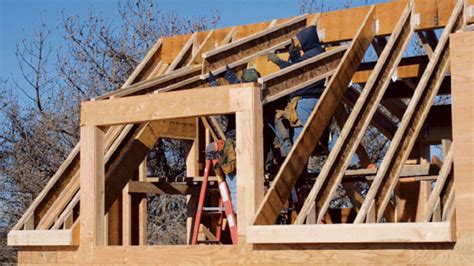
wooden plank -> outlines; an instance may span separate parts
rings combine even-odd
[[[447,26],[444,30],[434,54],[411,100],[394,137],[392,141],[378,173],[368,192],[366,199],[354,222],[358,223],[363,222],[368,208],[372,200],[377,200],[377,222],[382,218],[385,208],[389,201],[390,195],[396,185],[401,168],[408,157],[429,111],[442,79],[448,67],[449,59],[449,46],[448,42],[449,34],[462,27],[464,23],[463,16],[463,4],[459,0]]]
[[[81,151],[80,156],[81,164],[80,179],[81,191],[80,198],[81,220],[80,218],[81,228],[80,236],[81,242],[81,246],[87,247],[104,244],[104,236],[103,232],[104,224],[104,148],[104,132],[96,126],[81,126]]]
[[[11,230],[8,234],[8,239],[7,244],[10,246],[69,246],[73,245],[72,230]]]
[[[311,58],[280,70],[280,71],[258,79],[258,83],[262,84],[264,101],[266,103],[276,100],[315,82],[325,79],[334,73],[348,47],[346,46],[341,46],[341,47]]]
[[[309,156],[318,142],[324,130],[329,123],[352,77],[370,44],[375,34],[375,15],[374,8],[371,8],[361,26],[350,47],[346,52],[339,66],[310,116],[301,134],[280,169],[264,199],[255,215],[252,224],[256,225],[273,224],[283,205],[290,196],[290,192],[301,173],[307,161]]]
[[[451,230],[451,223],[447,222],[439,223],[403,223],[363,224],[335,224],[313,225],[283,225],[249,226],[247,230],[247,242],[257,244],[302,243],[404,243],[408,243],[453,242],[453,236]]]
[[[455,204],[449,205],[447,203],[443,212],[443,219],[450,220],[450,215],[455,214],[458,236],[465,234],[472,231],[474,227],[474,212],[472,209],[474,200],[472,172],[474,174],[474,144],[473,140],[474,124],[474,112],[473,105],[474,93],[472,89],[474,82],[474,75],[471,73],[474,68],[473,46],[474,40],[474,32],[470,31],[465,33],[456,33],[451,35],[450,40],[451,42],[450,57],[452,81],[452,96],[453,142],[452,144],[454,152],[454,177],[455,177],[453,190],[448,198]]]
[[[446,180],[451,173],[453,161],[453,155],[454,153],[452,148],[450,148],[447,156],[445,159],[439,175],[436,181],[435,187],[433,189],[430,195],[427,205],[425,206],[423,219],[425,222],[429,222],[432,216],[439,199],[441,192],[445,184]]]
[[[81,124],[109,125],[118,124],[137,123],[162,119],[193,117],[209,115],[225,114],[242,110],[231,107],[239,107],[239,105],[232,106],[232,100],[233,92],[237,93],[241,90],[245,90],[254,86],[247,84],[237,84],[239,85],[220,86],[218,89],[214,88],[207,88],[146,95],[91,102],[83,102],[81,110]],[[157,109],[157,106],[166,106],[166,108]],[[180,102],[175,100],[180,98]]]
[[[364,136],[365,132],[378,108],[378,105],[382,99],[386,89],[391,81],[391,77],[409,42],[416,25],[413,19],[413,7],[410,1],[401,15],[399,22],[382,53],[372,74],[353,108],[351,113],[342,130],[321,171],[316,180],[316,182],[308,195],[295,223],[298,224],[303,224],[308,213],[313,209],[316,201],[317,217],[316,221],[319,223],[323,220],[330,202],[343,178],[344,174]]]
[[[296,35],[297,32],[306,26],[306,15],[302,15],[294,18],[287,22],[276,25],[272,27],[225,45],[205,53],[203,55],[204,60],[202,74],[206,74],[210,71],[214,72],[214,71],[240,59],[248,57],[257,52],[265,49],[287,40]]]

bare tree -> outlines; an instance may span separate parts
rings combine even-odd
[[[49,45],[50,28],[41,20],[37,32],[18,42],[16,55],[22,76],[14,80],[3,76],[0,80],[0,211],[0,231],[1,243],[0,262],[13,262],[17,256],[5,246],[6,233],[44,186],[48,179],[52,176],[79,138],[79,104],[83,100],[118,88],[131,73],[147,51],[160,37],[203,30],[216,26],[220,18],[218,12],[205,16],[185,18],[172,11],[168,12],[162,11],[154,0],[122,0],[116,7],[121,20],[117,23],[113,23],[102,15],[92,12],[85,18],[63,15],[61,23],[55,27],[63,36],[63,42],[55,48]],[[161,164],[154,165],[156,172],[161,169],[170,175],[178,175],[184,171],[184,144],[176,141],[162,140],[154,152],[164,158]],[[186,224],[182,218],[184,201],[172,198],[163,200],[157,199],[152,201],[150,213],[162,213],[156,209],[176,211],[175,215],[164,217],[163,223],[168,223],[177,217],[181,224]],[[179,236],[169,236],[170,242],[178,242]],[[163,229],[163,226],[157,225],[155,229]],[[151,234],[164,234],[151,231]]]

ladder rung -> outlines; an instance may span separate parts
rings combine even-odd
[[[218,207],[203,207],[203,211],[208,212],[221,212],[225,211],[224,208]]]

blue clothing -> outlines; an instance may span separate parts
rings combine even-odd
[[[297,35],[299,41],[304,54],[300,57],[294,53],[290,53],[290,60],[286,61],[279,59],[276,63],[281,69],[285,68],[293,64],[301,62],[318,55],[323,53],[324,50],[317,34],[316,26],[310,26],[300,31]],[[319,81],[315,83],[307,86],[291,94],[290,93],[290,98],[298,96],[306,97],[319,98],[322,94],[324,90],[324,81]]]
[[[237,189],[236,176],[236,172],[234,171],[233,173],[227,174],[226,175],[226,182],[229,189],[229,192],[231,196],[231,200],[233,208],[234,213],[237,214]]]
[[[301,98],[298,102],[296,108],[296,112],[299,120],[301,121],[302,125],[298,127],[294,127],[293,141],[293,145],[295,143],[298,137],[301,133],[303,128],[307,121],[310,115],[317,103],[318,99],[314,98]]]

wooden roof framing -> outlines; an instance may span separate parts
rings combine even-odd
[[[329,83],[303,131],[264,198],[261,179],[246,178],[245,187],[239,185],[239,194],[252,202],[239,216],[239,233],[247,236],[247,243],[326,243],[425,242],[453,241],[453,224],[448,223],[454,211],[453,147],[448,152],[438,176],[423,169],[422,177],[414,175],[405,165],[416,141],[429,141],[419,137],[422,125],[429,123],[427,119],[433,99],[440,91],[440,87],[451,88],[450,79],[445,76],[449,63],[449,34],[461,29],[471,20],[472,1],[443,0],[418,0],[415,5],[410,1],[402,0],[372,6],[317,14],[306,14],[299,17],[159,39],[121,88],[84,103],[81,124],[106,126],[82,131],[89,142],[88,152],[95,151],[92,157],[82,157],[82,167],[94,170],[97,178],[104,181],[103,187],[86,183],[86,190],[98,192],[106,188],[104,198],[86,195],[80,182],[79,166],[80,144],[78,144],[15,226],[9,237],[10,245],[78,245],[79,221],[73,214],[78,206],[95,206],[82,213],[88,226],[82,234],[81,243],[106,244],[105,235],[97,236],[92,225],[103,222],[88,220],[108,212],[129,183],[126,193],[143,193],[147,191],[181,193],[194,193],[187,186],[167,187],[145,184],[144,179],[130,181],[152,147],[161,136],[195,140],[200,122],[208,129],[213,139],[226,137],[211,115],[224,113],[239,107],[240,101],[230,101],[230,90],[207,90],[207,71],[212,71],[221,83],[226,64],[237,71],[268,53],[288,46],[289,40],[302,28],[318,21],[317,27],[323,42],[337,47],[328,52],[282,70],[273,70],[259,79],[262,89],[261,103],[256,98],[246,103],[250,109],[260,112],[263,104],[272,102],[316,81],[330,77]],[[290,195],[291,190],[332,117],[336,119],[342,129],[341,134],[301,211],[294,225],[284,227],[272,225]],[[402,175],[407,180],[438,180],[424,210],[422,222],[403,225],[361,224],[366,221],[378,222],[383,216],[390,195]],[[322,227],[328,225],[301,225],[305,223],[320,223],[338,184],[347,185],[359,175],[373,183],[365,200],[360,195],[349,195],[359,212],[355,224],[342,227]],[[365,165],[370,161],[361,140],[370,123],[378,128],[392,142],[380,169],[352,172],[346,167],[355,152]],[[427,56],[407,58],[401,56],[414,32],[422,37]],[[243,171],[250,176],[258,176],[264,164],[258,155],[237,162],[241,165],[254,165]],[[248,141],[259,145],[258,124],[241,134],[236,142]],[[381,54],[376,62],[360,63],[370,45],[380,45]],[[398,128],[379,108],[382,104],[401,121]],[[259,155],[261,147],[245,146],[238,153]],[[240,113],[238,121],[259,121],[248,113]],[[174,106],[180,106],[179,115],[185,119],[146,121],[176,117]],[[433,35],[433,29],[446,27],[439,41]],[[352,82],[364,86],[360,93],[352,88],[347,89]],[[363,237],[355,239],[351,234],[352,230],[368,233]],[[408,107],[396,98],[411,98]],[[435,209],[441,210],[441,218],[435,218]],[[51,233],[51,239],[41,241],[47,232]],[[352,108],[349,114],[342,108],[344,104]],[[224,99],[220,105],[215,105],[215,98]],[[205,112],[196,111],[200,105],[205,106]],[[124,254],[135,254],[136,250],[128,249]],[[395,73],[400,81],[390,82]],[[245,232],[246,222],[254,224]],[[368,218],[375,211],[377,219]],[[340,44],[346,41],[351,41],[350,46]],[[137,123],[121,126],[115,126],[122,123]],[[421,75],[420,83],[413,89]],[[145,95],[154,92],[161,95]],[[193,117],[201,117],[202,123]]]
[[[393,140],[376,177],[370,188],[365,201],[358,214],[356,220],[358,224],[365,220],[368,209],[372,206],[376,207],[377,214],[376,218],[378,222],[382,217],[389,200],[390,195],[395,186],[401,167],[408,157],[424,122],[448,67],[449,61],[449,44],[448,42],[449,34],[463,28],[467,23],[463,14],[464,9],[462,1],[458,1],[454,9],[448,24],[444,30],[434,54],[429,63],[418,85],[398,128]],[[376,205],[372,205],[372,200],[376,200]]]
[[[378,61],[373,72],[356,103],[341,133],[311,191],[306,199],[305,204],[299,214],[296,223],[302,224],[307,215],[317,201],[317,214],[316,221],[321,221],[336,190],[341,181],[345,171],[349,164],[355,151],[360,143],[368,126],[374,115],[396,68],[408,44],[416,26],[414,10],[410,2],[401,16],[398,24],[391,36]]]
[[[302,171],[309,157],[310,156],[334,113],[343,95],[372,40],[375,35],[376,28],[375,23],[375,9],[372,7],[368,12],[364,21],[361,25],[349,48],[345,53],[327,87],[310,116],[300,136],[294,145],[290,153],[282,165],[279,171],[258,210],[252,224],[256,225],[273,224],[285,202],[288,200],[291,191]]]

